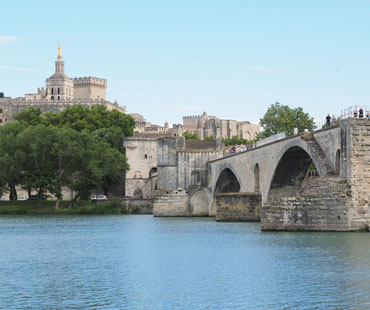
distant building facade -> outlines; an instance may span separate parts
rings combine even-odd
[[[152,124],[151,123],[146,121],[142,115],[138,113],[130,113],[132,114],[127,114],[133,117],[135,121],[135,127],[134,131],[137,133],[159,134],[169,133],[174,136],[182,136],[183,134],[183,126],[180,124],[173,124],[173,128],[170,128],[168,122],[166,121],[163,126]]]
[[[243,139],[252,140],[256,137],[260,130],[260,126],[256,124],[252,124],[247,121],[238,121],[234,120],[220,119],[215,116],[207,115],[205,111],[202,115],[192,116],[183,116],[183,123],[184,131],[188,131],[192,133],[197,133],[200,140],[202,140],[206,137],[221,138],[231,138],[234,136],[236,136]]]
[[[90,77],[69,78],[64,70],[64,62],[62,58],[61,47],[59,44],[58,49],[58,56],[55,62],[55,73],[46,79],[46,87],[38,88],[37,93],[33,93],[27,94],[23,97],[15,98],[6,97],[0,99],[0,125],[13,121],[15,115],[31,107],[37,107],[41,109],[43,113],[50,112],[56,113],[61,111],[70,106],[81,105],[85,107],[90,107],[98,105],[102,105],[106,106],[108,110],[117,110],[126,114],[126,108],[119,106],[117,102],[112,103],[106,100],[106,96],[107,80],[102,78]]]

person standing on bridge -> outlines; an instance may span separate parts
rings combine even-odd
[[[326,118],[326,127],[330,127],[331,117],[329,113],[328,114]]]
[[[359,113],[359,118],[363,118],[364,114],[363,110],[364,109],[360,108]]]

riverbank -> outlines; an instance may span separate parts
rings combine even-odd
[[[42,201],[41,206],[39,205],[39,201],[0,201],[0,215],[80,215],[93,215],[116,214],[116,215],[123,214],[136,214],[140,210],[134,209],[128,209],[124,206],[121,205],[120,201],[112,201],[100,203],[89,201],[78,201],[76,205],[72,208],[69,209],[70,201],[61,201],[58,209],[55,209],[55,201]]]

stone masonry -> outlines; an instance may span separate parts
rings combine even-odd
[[[278,200],[272,201],[268,204],[264,205],[261,210],[261,230],[281,230],[304,231],[347,231],[352,230],[351,225],[353,210],[350,204],[350,190],[346,180],[335,176],[329,177],[313,177],[306,180],[300,192],[290,197],[283,197]]]
[[[346,160],[350,160],[350,164],[347,164],[347,169],[346,173],[348,182],[351,188],[351,204],[354,208],[354,213],[352,227],[359,229],[365,229],[366,223],[370,224],[370,119],[347,119],[345,123],[342,133],[344,136],[342,140],[347,146],[346,149]]]
[[[219,221],[260,221],[261,195],[262,194],[256,193],[248,193],[241,192],[237,193],[225,193],[216,195],[216,220]]]

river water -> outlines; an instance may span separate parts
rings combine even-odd
[[[0,217],[0,309],[259,309],[370,309],[370,233],[305,233],[261,232],[259,223],[216,223],[213,218],[154,218],[150,216],[103,216],[7,217]]]

